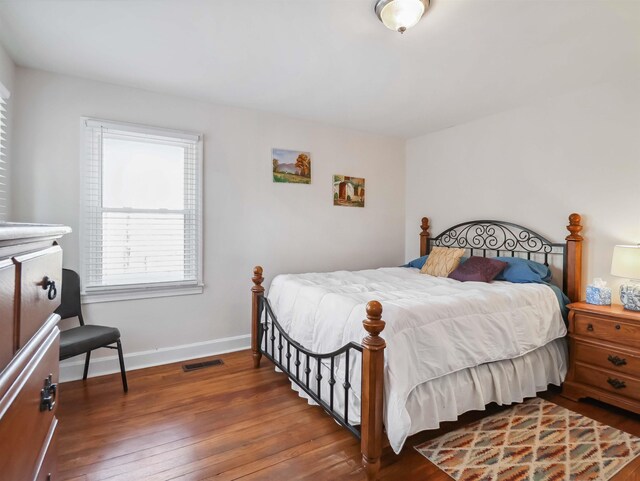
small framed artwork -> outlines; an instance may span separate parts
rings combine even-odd
[[[334,206],[365,207],[365,179],[361,178],[341,175],[333,175],[333,200]]]
[[[272,148],[273,170],[273,182],[280,183],[311,184],[311,154],[308,152]]]

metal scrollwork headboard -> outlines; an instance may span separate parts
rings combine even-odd
[[[471,255],[480,255],[487,257],[511,256],[525,257],[549,265],[549,256],[562,256],[562,269],[563,289],[572,300],[579,300],[581,293],[580,289],[582,240],[580,233],[582,229],[581,218],[578,214],[571,214],[567,228],[570,233],[565,243],[554,243],[531,229],[509,222],[490,220],[477,220],[461,223],[451,227],[432,238],[429,233],[429,221],[426,217],[422,219],[422,227],[420,250],[422,255],[427,255],[435,246],[462,248],[468,250]]]
[[[503,254],[515,255],[517,253],[525,253],[530,259],[532,254],[544,254],[544,263],[548,266],[548,254],[564,254],[565,244],[555,244],[533,231],[522,226],[513,223],[490,220],[478,220],[458,224],[446,230],[429,241],[430,247],[439,246],[470,249],[471,255],[475,255],[479,250],[485,257],[489,251],[496,256]]]

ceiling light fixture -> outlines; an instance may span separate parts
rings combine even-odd
[[[417,24],[429,6],[431,0],[377,0],[374,9],[376,14],[380,20],[387,28],[403,33],[409,28]]]

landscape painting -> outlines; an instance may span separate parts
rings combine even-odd
[[[365,207],[365,179],[361,178],[341,175],[333,175],[333,196],[334,206]]]
[[[296,151],[292,150],[278,149],[272,149],[273,167],[273,181],[280,183],[288,183],[311,184],[311,157],[309,152]]]

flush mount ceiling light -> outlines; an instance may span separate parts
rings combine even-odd
[[[403,33],[409,28],[417,24],[429,6],[431,0],[378,0],[375,5],[374,9],[376,14],[380,20],[387,28]]]

